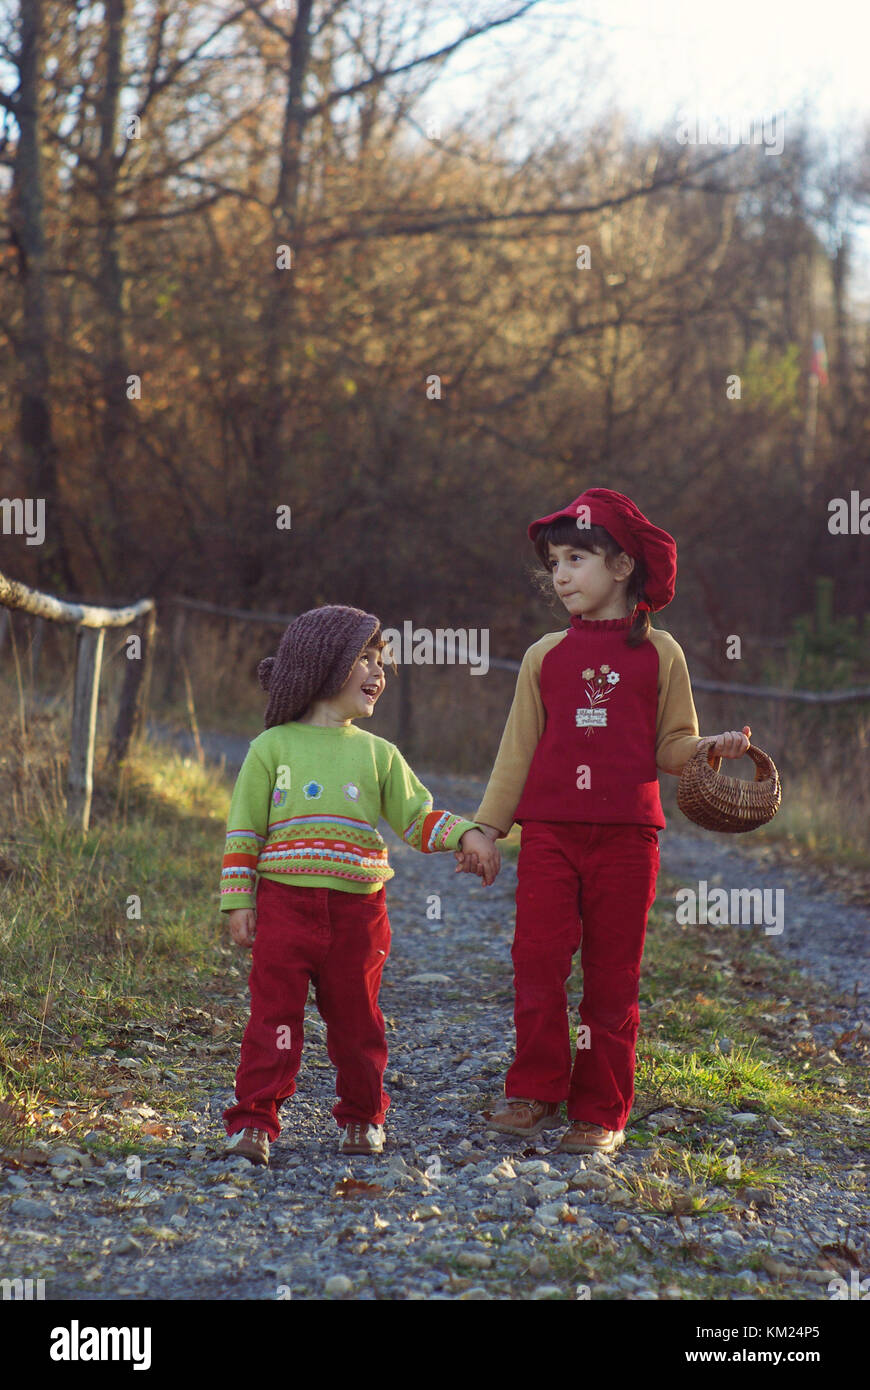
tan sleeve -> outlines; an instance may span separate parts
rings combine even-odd
[[[525,653],[518,676],[513,702],[507,719],[494,765],[481,803],[473,818],[476,822],[496,827],[505,835],[509,834],[536,747],[544,732],[546,717],[540,691],[540,674],[542,661],[547,652],[567,635],[565,631],[548,635],[532,645]]]
[[[677,776],[698,748],[699,729],[686,660],[682,648],[669,634],[654,628],[650,636],[659,654],[658,699],[656,739],[656,762],[659,769]]]

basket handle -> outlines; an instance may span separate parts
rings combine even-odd
[[[759,748],[750,743],[743,756],[748,756],[755,764],[755,781],[758,782],[767,779],[772,779],[774,775],[772,762],[768,755]],[[722,757],[712,755],[712,749],[716,740],[712,740],[705,749],[707,760],[713,771],[718,773],[721,767]]]

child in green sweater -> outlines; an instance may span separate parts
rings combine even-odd
[[[382,1153],[388,1096],[382,1086],[388,1051],[378,993],[391,938],[383,885],[394,875],[377,824],[381,815],[408,844],[423,852],[458,851],[459,867],[473,870],[489,885],[499,871],[499,851],[474,823],[433,806],[431,796],[392,743],[355,727],[352,720],[370,717],[385,684],[379,619],[352,607],[330,605],[301,614],[285,631],[276,655],[259,663],[258,677],[270,696],[265,715],[266,731],[251,742],[232,795],[221,878],[221,910],[228,915],[231,938],[240,947],[252,947],[251,1008],[236,1076],[235,1103],[223,1113],[228,1139],[224,1150],[267,1165],[270,1145],[280,1131],[278,1108],[293,1092],[302,1054],[304,1010],[310,981],[314,981],[317,1007],[326,1024],[327,1051],[337,1070],[335,1117],[341,1130],[340,1152],[351,1154]]]

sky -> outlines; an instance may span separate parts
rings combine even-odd
[[[870,12],[853,0],[737,0],[722,6],[677,0],[653,4],[638,0],[544,0],[523,17],[475,41],[452,60],[451,77],[466,74],[454,91],[466,86],[471,98],[491,71],[527,71],[532,85],[543,77],[554,118],[560,82],[572,87],[588,59],[611,57],[614,79],[605,85],[653,125],[667,121],[677,103],[703,100],[720,109],[795,107],[802,93],[812,93],[823,123],[870,121],[870,83],[866,64],[870,45]],[[506,11],[511,0],[478,7],[446,4],[450,19],[429,28],[427,39],[457,31],[467,17]],[[538,61],[555,40],[557,51],[548,53],[545,69]]]
[[[590,118],[613,102],[631,115],[640,132],[674,131],[681,113],[726,121],[733,116],[768,122],[766,138],[773,148],[808,100],[814,128],[851,163],[870,129],[870,8],[852,0],[733,0],[727,5],[702,4],[695,0],[545,0],[526,16],[470,44],[455,57],[420,106],[421,113],[479,108],[482,93],[488,90],[552,128],[563,111],[579,102]],[[862,297],[870,287],[870,220],[856,233],[855,270]],[[447,4],[451,18],[427,34],[427,42],[455,34],[468,13],[476,18],[484,9]],[[486,11],[504,13],[511,0],[501,0]]]

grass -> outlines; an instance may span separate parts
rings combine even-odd
[[[182,1118],[194,1096],[208,1092],[207,1071],[231,1067],[246,972],[243,955],[226,944],[218,908],[217,885],[229,792],[216,773],[158,747],[140,744],[115,784],[98,775],[89,831],[84,836],[66,823],[53,772],[65,733],[61,721],[41,715],[39,729],[12,732],[0,772],[5,812],[0,859],[0,947],[3,963],[0,1012],[0,1146],[21,1149],[41,1138],[79,1138],[88,1132],[96,1145],[125,1153],[138,1145],[151,1124],[158,1140]],[[151,1118],[134,1113],[142,1104],[158,1112]]]

